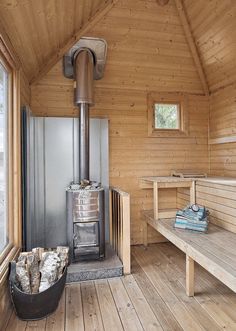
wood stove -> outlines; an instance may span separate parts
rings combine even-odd
[[[104,189],[96,183],[90,181],[89,170],[89,108],[94,104],[93,97],[93,79],[102,79],[105,63],[107,46],[105,40],[94,38],[82,38],[64,57],[64,75],[68,78],[74,79],[74,103],[79,109],[79,172],[80,174],[79,183],[72,183],[67,189],[67,236],[70,253],[71,261],[75,262],[79,260],[96,259],[102,259],[105,255],[105,225],[104,202]]]
[[[70,248],[70,256],[72,261],[76,261],[86,259],[100,259],[104,258],[105,254],[104,208],[104,189],[100,187],[81,188],[81,185],[77,185],[71,184],[67,190],[67,210],[68,232],[68,241]]]

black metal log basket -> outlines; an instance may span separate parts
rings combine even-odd
[[[42,292],[34,294],[28,294],[21,291],[16,285],[16,262],[10,262],[10,274],[9,281],[11,297],[12,302],[17,316],[22,320],[38,320],[44,318],[49,315],[53,313],[56,309],[64,289],[66,280],[67,273],[67,269],[66,267],[61,277],[50,287],[46,290]]]

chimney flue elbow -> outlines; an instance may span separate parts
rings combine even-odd
[[[74,57],[74,73],[75,81],[74,100],[75,105],[79,106],[81,104],[85,104],[94,105],[93,89],[93,85],[94,59],[92,52],[88,49],[84,48],[79,50]]]

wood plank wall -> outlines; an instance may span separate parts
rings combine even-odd
[[[203,171],[208,171],[207,138],[208,108],[208,98],[202,96],[190,95],[188,105],[190,134],[188,138],[178,139],[178,147],[174,138],[148,138],[147,133],[147,92],[120,89],[120,91],[98,87],[95,91],[96,105],[92,111],[92,117],[109,117],[110,127],[110,184],[129,191],[132,195],[132,211],[131,215],[132,223],[132,244],[142,243],[142,227],[140,221],[140,209],[150,209],[152,205],[152,194],[149,190],[145,192],[139,190],[139,177],[147,175],[169,175],[171,168],[197,168]],[[44,116],[77,116],[77,111],[72,104],[73,96],[72,82],[64,79],[61,73],[61,63],[59,63],[39,85],[32,89],[32,108],[37,115]],[[160,203],[162,208],[169,208],[176,204],[176,190],[169,189],[162,192],[160,196]],[[23,75],[21,81],[21,104],[29,104],[30,95],[29,84]],[[150,229],[149,236],[149,242],[163,241],[163,237]]]
[[[236,177],[236,118],[235,111],[236,89],[235,47],[234,36],[234,32],[236,25],[236,2],[215,0],[209,1],[201,0],[197,1],[193,0],[184,0],[184,4],[186,9],[193,35],[199,51],[211,93],[210,100],[209,133],[209,147],[210,175],[215,176],[219,176]],[[213,215],[212,219],[217,224],[234,231],[235,225],[229,226],[235,216],[233,210],[229,209],[234,200],[225,200],[224,197],[227,191],[227,187],[217,188],[210,184],[210,188],[202,187],[197,194],[199,201],[206,204],[211,210]],[[225,143],[230,140],[235,142]],[[216,190],[214,195],[213,190]],[[222,195],[222,200],[219,196]]]
[[[210,100],[210,139],[225,138],[229,138],[236,137],[236,114],[235,110],[236,90],[236,84],[232,85],[212,94]],[[211,175],[223,176],[236,177],[236,141],[231,143],[223,143],[210,145],[210,169]]]
[[[235,210],[236,202],[236,192],[235,187],[231,186],[200,181],[196,185],[196,202],[201,205],[204,205],[210,212],[209,220],[214,224],[232,232],[236,233],[236,208]],[[186,206],[189,202],[189,190],[185,189],[178,189],[177,198],[177,204],[178,208],[182,208]]]
[[[208,172],[208,149],[207,145],[208,125],[208,99],[203,96],[190,96],[188,104],[190,137],[184,138],[154,138],[148,137],[147,119],[147,93],[151,91],[173,91],[203,94],[202,88],[184,34],[173,0],[168,6],[158,6],[155,0],[144,1],[138,0],[120,0],[107,15],[88,35],[105,38],[108,43],[108,55],[105,76],[102,80],[95,83],[95,104],[91,112],[92,117],[109,117],[110,163],[110,184],[118,187],[131,194],[131,240],[132,244],[142,243],[142,227],[140,219],[140,210],[152,207],[152,194],[149,190],[143,191],[139,189],[139,177],[154,175],[169,175],[172,168],[195,168]],[[73,105],[73,81],[64,78],[62,74],[62,65],[60,61],[37,85],[32,86],[31,93],[31,109],[38,116],[77,116],[77,111]],[[170,190],[167,195],[160,198],[164,207],[171,207],[176,199],[174,191]],[[159,238],[153,230],[149,236],[151,242],[157,241]]]
[[[196,196],[198,204],[205,205],[210,211],[210,221],[215,224],[233,232],[236,233],[236,208],[235,210],[236,202],[236,192],[235,187],[230,186],[226,185],[216,184],[204,182],[199,182],[196,186]]]
[[[208,147],[207,143],[208,121],[208,102],[206,97],[195,96],[191,96],[188,103],[190,135],[186,138],[156,138],[148,137],[147,118],[147,97],[146,92],[140,91],[96,88],[95,106],[92,110],[91,115],[97,117],[109,117],[109,124],[110,184],[123,190],[131,194],[131,223],[132,231],[131,236],[133,244],[142,242],[142,229],[140,221],[140,209],[150,209],[152,206],[152,192],[149,190],[144,191],[139,189],[139,177],[156,175],[159,176],[169,175],[172,169],[193,168],[204,171],[208,171]],[[60,85],[62,77],[58,76],[56,80],[60,84],[46,86],[44,85],[38,86],[32,90],[32,110],[36,115],[45,116],[74,116],[77,110],[73,108],[72,100],[73,96],[72,87]],[[163,208],[171,207],[175,202],[175,195],[172,189],[167,194],[160,197],[160,202]]]
[[[169,1],[168,6],[159,6],[155,0],[146,1],[140,0],[119,0],[110,12],[90,31],[90,35],[106,38],[109,46],[109,50],[105,78],[99,82],[99,87],[109,87],[124,88],[140,90],[146,90],[173,91],[187,91],[193,93],[203,93],[201,83],[187,43],[185,35],[173,0]]]
[[[212,92],[235,82],[236,78],[235,53],[235,43],[234,32],[236,28],[236,2],[228,0],[221,1],[215,0],[208,1],[202,0],[184,0],[184,4],[186,8],[193,35],[198,48],[206,75],[210,90]]]

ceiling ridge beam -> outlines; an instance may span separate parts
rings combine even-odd
[[[45,61],[38,71],[37,75],[30,80],[30,85],[32,85],[37,84],[40,79],[49,72],[52,67],[61,59],[66,52],[68,52],[71,47],[82,37],[101,20],[113,7],[119,0],[111,0],[111,1],[101,8],[90,18],[89,19],[82,28],[81,28],[75,33],[73,35],[57,52],[56,54],[52,56],[49,60]]]
[[[175,0],[175,2],[179,16],[189,47],[192,54],[193,59],[197,69],[199,77],[201,81],[203,89],[206,95],[209,95],[209,89],[206,77],[201,60],[199,54],[190,26],[187,14],[183,4],[183,0]]]

